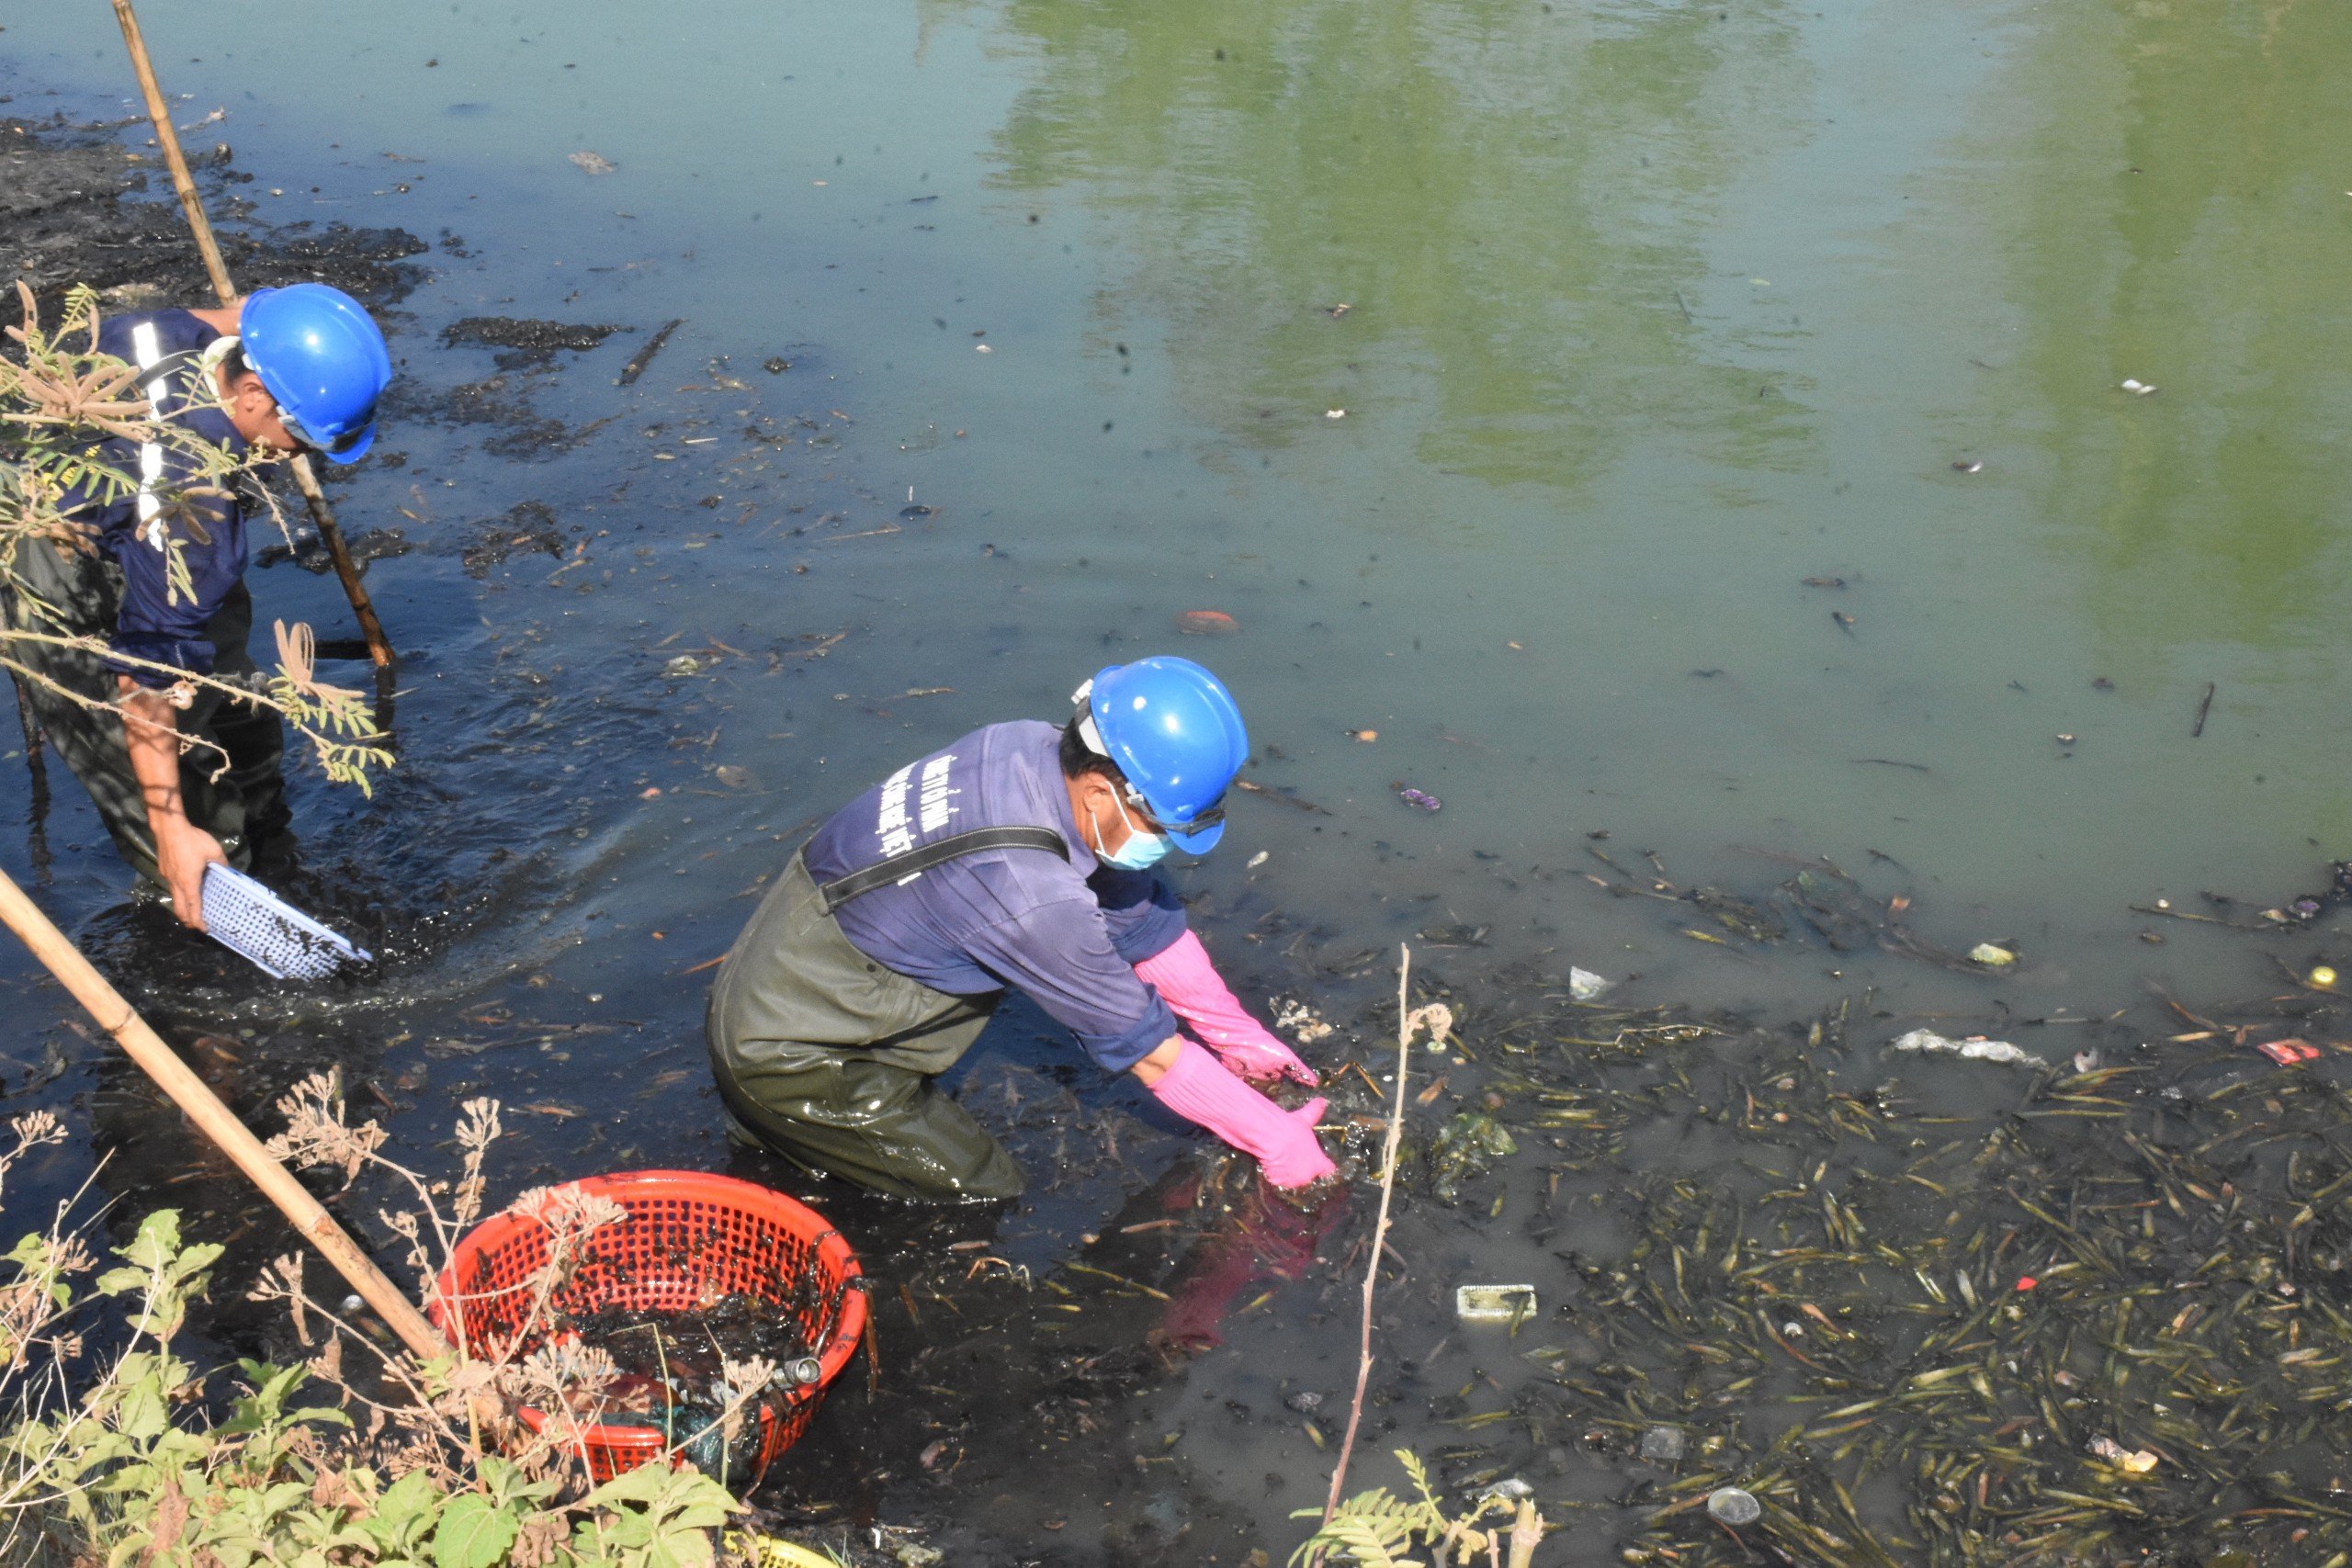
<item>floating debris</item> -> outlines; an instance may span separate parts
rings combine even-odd
[[[1707,1495],[1706,1508],[1711,1517],[1724,1525],[1737,1528],[1755,1523],[1762,1515],[1762,1506],[1756,1497],[1743,1489],[1726,1486],[1715,1490]]]
[[[1959,459],[1952,462],[1951,466],[1954,471],[1965,474],[1973,474],[1982,471],[1984,467],[1983,460],[1973,459]]]
[[[2144,1474],[2155,1469],[2159,1461],[2158,1456],[2147,1450],[2128,1450],[2111,1438],[2102,1436],[2093,1439],[2087,1446],[2091,1453],[2132,1474]]]
[[[1459,1285],[1454,1295],[1457,1319],[1464,1323],[1485,1322],[1521,1322],[1536,1314],[1538,1304],[1534,1286],[1528,1284]]]
[[[2160,389],[2132,378],[2126,378],[2120,384],[2120,389],[2140,396],[2153,395]]]
[[[691,654],[681,654],[667,660],[662,667],[662,672],[665,677],[679,678],[693,676],[700,673],[708,667],[705,661]]]
[[[1175,627],[1181,634],[1193,636],[1223,636],[1234,634],[1240,629],[1238,621],[1229,614],[1215,610],[1191,610],[1178,613],[1174,618]]]
[[[1616,983],[1594,972],[1572,966],[1568,977],[1568,989],[1571,999],[1577,1002],[1589,1002],[1596,1000],[1611,989]]]
[[[1642,1460],[1656,1463],[1669,1464],[1680,1460],[1685,1450],[1685,1437],[1682,1431],[1673,1427],[1660,1427],[1652,1428],[1644,1434],[1639,1445],[1638,1455]]]
[[[1988,968],[1998,969],[2006,968],[2018,961],[2018,953],[2011,949],[1994,942],[1982,942],[1970,950],[1967,956],[1971,962]]]
[[[600,176],[615,173],[619,166],[595,152],[583,150],[569,153],[567,161],[592,176]]]
[[[1361,728],[1345,731],[1351,738],[1362,743],[1371,743],[1377,740],[1378,733],[1376,729],[1369,728]]]
[[[1264,864],[1271,857],[1271,851],[1260,850],[1246,863],[1245,869],[1255,869]]]
[[[934,508],[927,504],[911,502],[900,509],[899,514],[901,519],[915,520],[934,515]]]
[[[1392,783],[1392,788],[1398,797],[1407,804],[1423,811],[1433,813],[1442,810],[1442,803],[1439,798],[1417,788],[1410,787],[1399,783]]]
[[[1978,1038],[1956,1041],[1924,1029],[1911,1031],[1891,1043],[1891,1048],[1900,1052],[1954,1055],[1965,1059],[1991,1061],[2003,1064],[2043,1068],[2049,1066],[2045,1059],[2008,1043]]]

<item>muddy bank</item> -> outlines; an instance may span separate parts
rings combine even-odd
[[[141,145],[144,122],[85,124],[0,117],[0,277],[28,280],[49,303],[75,282],[97,288],[110,309],[131,310],[211,300],[210,288],[158,151]],[[244,191],[253,177],[236,170],[228,142],[204,143],[200,135],[188,138],[192,164],[232,276],[245,289],[311,280],[330,283],[378,309],[398,302],[423,276],[410,259],[428,251],[425,242],[399,228],[356,228],[338,223],[272,225],[261,220]]]

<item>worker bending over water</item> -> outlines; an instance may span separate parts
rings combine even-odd
[[[1314,1132],[1322,1100],[1286,1112],[1243,1079],[1318,1081],[1297,1055],[1241,1010],[1151,867],[1173,848],[1204,854],[1223,835],[1222,798],[1249,750],[1241,716],[1225,686],[1204,668],[1181,658],[1153,658],[1103,670],[1080,690],[1067,727],[1028,720],[987,726],[901,769],[830,818],[792,859],[730,951],[711,995],[707,1029],[716,1077],[734,1130],[796,1163],[900,1196],[938,1202],[1007,1198],[1023,1190],[1023,1174],[1006,1151],[934,1082],[978,1037],[1007,986],[1019,988],[1067,1028],[1102,1067],[1131,1072],[1164,1105],[1258,1158],[1274,1186],[1301,1187],[1333,1172]]]
[[[277,714],[186,677],[266,691],[247,645],[254,612],[245,585],[247,501],[235,484],[215,484],[191,450],[108,437],[96,460],[135,480],[135,489],[109,496],[94,481],[65,498],[59,510],[84,536],[73,542],[28,539],[18,544],[0,605],[14,630],[93,638],[111,652],[19,640],[10,654],[36,675],[21,685],[51,744],[89,793],[121,856],[168,896],[178,919],[200,930],[204,866],[222,861],[243,869],[288,820],[281,769],[283,739]],[[96,347],[140,368],[139,386],[158,416],[237,460],[316,450],[341,463],[356,461],[372,443],[376,405],[391,375],[382,333],[351,297],[322,284],[258,290],[231,308],[128,313],[104,319]]]

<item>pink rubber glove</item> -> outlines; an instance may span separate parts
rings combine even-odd
[[[1270,1079],[1287,1077],[1308,1088],[1318,1086],[1319,1077],[1287,1045],[1249,1016],[1220,977],[1196,935],[1188,931],[1166,949],[1135,966],[1137,976],[1152,987],[1173,1011],[1235,1072],[1250,1078]]]
[[[1149,1087],[1151,1094],[1172,1111],[1213,1133],[1227,1144],[1258,1158],[1267,1181],[1279,1188],[1300,1187],[1334,1174],[1336,1168],[1318,1143],[1314,1128],[1327,1103],[1319,1097],[1287,1113],[1227,1069],[1201,1045],[1183,1040],[1176,1062]]]

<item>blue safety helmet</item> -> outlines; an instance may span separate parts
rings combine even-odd
[[[1238,706],[1223,683],[1204,666],[1179,657],[1160,656],[1105,668],[1076,692],[1080,738],[1091,750],[1109,759],[1126,781],[1130,792],[1178,848],[1195,854],[1206,853],[1220,840],[1225,827],[1221,800],[1248,755],[1249,741]]]
[[[366,310],[347,294],[323,284],[305,283],[255,291],[243,303],[238,332],[244,358],[277,402],[281,420],[299,439],[340,463],[356,462],[372,445],[377,404],[392,374],[384,337]]]

